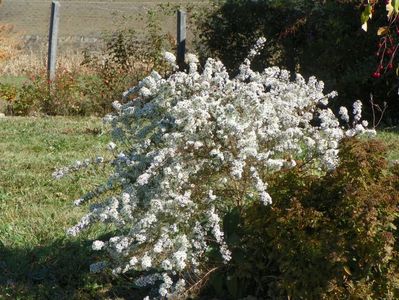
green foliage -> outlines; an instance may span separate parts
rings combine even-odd
[[[16,88],[15,86],[9,83],[0,83],[0,92],[1,98],[5,100],[6,101],[13,101],[16,97],[16,92],[17,94]]]
[[[28,115],[36,113],[42,113],[50,115],[60,114],[58,115],[76,114],[78,111],[78,106],[81,101],[81,94],[78,88],[77,78],[77,74],[72,73],[65,70],[58,70],[56,78],[50,86],[45,73],[38,74],[31,76],[30,80],[23,84],[18,91],[17,97],[11,104],[9,108],[12,114],[19,115]]]
[[[92,76],[83,76],[78,73],[65,70],[58,70],[55,80],[51,83],[48,82],[47,75],[44,71],[38,74],[31,75],[21,86],[18,86],[9,84],[1,86],[9,88],[6,90],[0,90],[2,98],[5,99],[7,107],[6,112],[12,115],[31,115],[35,114],[58,115],[90,115],[101,114],[110,110],[108,101],[104,99],[101,102],[96,96],[98,91],[93,89],[98,80],[93,80]]]
[[[378,39],[377,34],[368,34],[361,30],[359,17],[360,1],[335,1],[331,0],[323,1],[303,0],[273,1],[227,0],[221,2],[214,8],[198,17],[197,25],[200,31],[198,44],[203,56],[219,57],[230,70],[237,70],[238,66],[258,37],[262,35],[268,39],[267,46],[253,64],[257,70],[263,70],[264,66],[277,65],[293,72],[298,72],[306,77],[314,75],[325,82],[327,90],[335,90],[339,91],[339,97],[335,103],[336,108],[341,105],[347,106],[354,99],[361,99],[365,104],[370,98],[370,93],[374,95],[375,103],[382,105],[384,101],[388,101],[388,109],[385,120],[386,123],[397,122],[398,117],[396,113],[398,109],[396,81],[394,71],[387,71],[383,77],[377,80],[370,78],[378,63],[375,53],[377,49]],[[378,27],[385,22],[384,18],[378,18],[369,24],[369,31],[376,32]]]
[[[259,297],[278,299],[282,298],[301,299],[395,299],[399,297],[398,231],[399,219],[399,166],[388,167],[386,150],[382,143],[375,140],[360,141],[353,139],[343,141],[340,151],[340,167],[322,177],[303,173],[298,167],[270,178],[269,189],[274,201],[272,206],[265,207],[260,204],[254,204],[243,209],[237,217],[237,211],[227,216],[225,234],[230,238],[233,231],[238,238],[228,239],[229,245],[233,250],[233,262],[211,278],[210,285],[220,295],[230,295],[226,299],[236,299],[250,294]]]
[[[11,102],[16,100],[17,93],[17,89],[13,84],[7,83],[0,83],[0,113],[4,113],[8,108]]]

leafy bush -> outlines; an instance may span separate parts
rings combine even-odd
[[[257,203],[245,208],[240,214],[231,215],[227,218],[235,224],[235,244],[232,253],[232,263],[219,274],[215,275],[210,282],[219,294],[229,294],[232,299],[249,294],[271,298],[312,299],[395,299],[399,297],[398,254],[398,240],[399,169],[397,164],[394,168],[387,167],[386,150],[380,141],[372,140],[345,139],[339,148],[340,164],[336,169],[321,177],[310,174],[298,168],[272,175],[269,181],[273,205],[265,207]]]
[[[360,29],[360,13],[361,1],[332,1],[295,0],[273,1],[228,0],[219,2],[212,10],[199,16],[197,24],[199,31],[197,44],[206,57],[219,57],[230,71],[236,70],[251,46],[260,34],[268,38],[268,44],[254,63],[255,70],[262,70],[265,66],[276,65],[292,72],[298,72],[307,77],[313,75],[324,81],[328,90],[336,90],[340,93],[333,106],[350,105],[351,99],[369,99],[372,93],[374,102],[382,107],[385,100],[388,104],[388,109],[384,117],[386,123],[398,122],[397,81],[394,73],[390,68],[382,71],[385,75],[378,79],[373,79],[371,75],[375,72],[379,60],[375,55],[379,39],[376,34],[377,28],[385,23],[385,14],[380,14],[383,18],[377,18],[369,24],[369,30],[373,34],[367,34]]]
[[[91,114],[99,110],[96,106],[97,103],[88,104],[87,94],[85,94],[83,89],[84,85],[83,80],[78,73],[65,70],[58,70],[55,80],[50,85],[47,79],[47,74],[43,71],[42,73],[33,75],[20,86],[13,86],[14,97],[6,99],[8,102],[8,113],[15,115],[30,115],[34,114],[61,115],[84,115]]]
[[[265,41],[261,38],[240,67],[239,75],[232,80],[220,61],[208,59],[202,71],[198,72],[197,57],[187,54],[189,73],[177,72],[164,79],[155,71],[124,95],[135,94],[137,98],[125,104],[113,103],[118,115],[106,117],[112,123],[114,142],[108,147],[118,155],[112,163],[115,168],[107,183],[74,203],[78,205],[103,192],[114,189],[113,196],[101,203],[93,205],[89,213],[67,232],[74,236],[95,222],[112,223],[117,229],[119,234],[106,241],[94,241],[94,250],[106,249],[111,257],[108,264],[115,274],[131,272],[137,277],[135,284],[140,287],[154,286],[158,296],[188,295],[215,270],[232,260],[228,233],[225,238],[223,218],[232,210],[241,210],[254,203],[271,204],[269,175],[281,170],[289,169],[300,163],[300,168],[321,172],[334,168],[337,163],[338,142],[345,136],[367,131],[361,123],[361,102],[356,102],[354,108],[354,128],[343,130],[336,116],[326,106],[335,93],[323,94],[323,83],[312,77],[307,83],[300,74],[291,82],[289,72],[276,67],[268,68],[260,73],[250,69],[250,62]],[[73,170],[90,165],[89,161],[56,171],[54,176],[59,178]],[[92,265],[92,271],[98,271],[107,265],[104,261]],[[175,56],[166,52],[166,58],[175,66]],[[340,111],[344,120],[349,121],[346,108]]]
[[[1,113],[9,111],[8,110],[11,102],[15,101],[17,94],[17,89],[14,85],[7,83],[0,83],[0,111]]]

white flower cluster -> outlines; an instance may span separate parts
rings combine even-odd
[[[87,168],[91,165],[97,165],[101,164],[105,162],[104,158],[100,156],[99,156],[94,159],[86,159],[83,161],[76,161],[73,165],[55,170],[52,175],[54,179],[60,179],[71,173],[78,171],[82,169]]]
[[[189,72],[176,72],[166,79],[154,72],[125,94],[136,94],[137,98],[125,104],[115,104],[117,115],[106,118],[112,124],[114,143],[108,147],[113,150],[117,148],[119,153],[113,164],[115,169],[111,182],[117,182],[122,187],[122,191],[104,203],[94,206],[81,222],[68,231],[74,235],[94,222],[110,222],[120,229],[121,235],[113,237],[107,241],[95,241],[92,246],[94,250],[106,249],[112,258],[111,265],[115,274],[126,272],[130,270],[143,271],[146,275],[137,279],[136,284],[142,286],[159,283],[159,297],[170,298],[182,293],[190,273],[200,274],[205,271],[204,264],[211,249],[219,249],[221,259],[227,262],[232,258],[223,234],[222,220],[226,212],[249,201],[260,201],[266,205],[273,202],[268,192],[267,174],[286,168],[291,168],[304,161],[303,167],[325,170],[333,168],[337,165],[338,142],[346,135],[367,131],[361,124],[350,131],[344,130],[336,116],[326,105],[334,93],[323,95],[323,83],[312,77],[307,81],[299,74],[291,82],[289,72],[275,67],[267,68],[262,73],[251,70],[249,58],[240,68],[241,72],[236,78],[230,78],[224,66],[219,60],[208,59],[202,71],[198,71],[195,57],[189,56]],[[353,112],[360,117],[360,105],[356,104]],[[347,110],[341,109],[340,113],[346,121]],[[258,51],[264,40],[260,40],[254,51]],[[174,57],[168,54],[167,58],[174,64]],[[97,272],[98,264],[92,268]]]

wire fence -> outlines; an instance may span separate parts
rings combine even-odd
[[[146,30],[146,19],[149,12],[156,13],[156,17],[160,23],[163,32],[176,36],[176,16],[160,9],[160,4],[165,4],[165,1],[121,0],[117,1],[99,0],[94,1],[76,0],[60,0],[59,41],[59,52],[72,51],[80,51],[85,48],[95,47],[101,44],[101,37],[104,32],[110,32],[118,30],[122,26],[133,29],[138,32]],[[10,24],[15,32],[22,41],[23,48],[28,51],[38,51],[47,45],[49,29],[51,0],[3,0],[0,9],[0,23],[5,24]],[[200,1],[186,1],[173,1],[170,5],[178,5],[183,8],[188,5],[201,5]],[[191,29],[187,28],[188,39],[192,34]]]

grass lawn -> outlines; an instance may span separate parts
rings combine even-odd
[[[104,130],[100,119],[64,118],[0,118],[0,295],[0,299],[83,299],[102,298],[113,292],[110,286],[110,279],[104,275],[95,276],[88,273],[90,263],[98,260],[98,253],[91,251],[91,240],[106,232],[106,228],[94,228],[78,238],[66,237],[65,230],[79,219],[87,209],[74,207],[72,202],[104,179],[106,170],[88,170],[60,180],[52,180],[52,173],[55,168],[67,165],[78,159],[82,159],[102,154],[108,141],[108,134],[98,134]]]
[[[88,273],[90,263],[99,260],[101,254],[91,251],[91,240],[112,230],[105,227],[95,227],[77,238],[73,238],[65,236],[65,230],[76,222],[88,207],[78,208],[73,206],[73,200],[77,198],[105,179],[108,169],[88,170],[60,180],[53,180],[51,176],[55,168],[67,165],[78,159],[82,159],[104,154],[104,150],[109,138],[99,119],[91,118],[67,118],[63,117],[51,118],[8,118],[0,118],[0,299],[101,299],[123,297],[127,299],[139,299],[132,295],[128,281],[116,280],[106,274],[96,275]],[[393,160],[399,159],[399,139],[398,128],[378,133],[378,138],[384,141],[390,149],[389,158]]]

